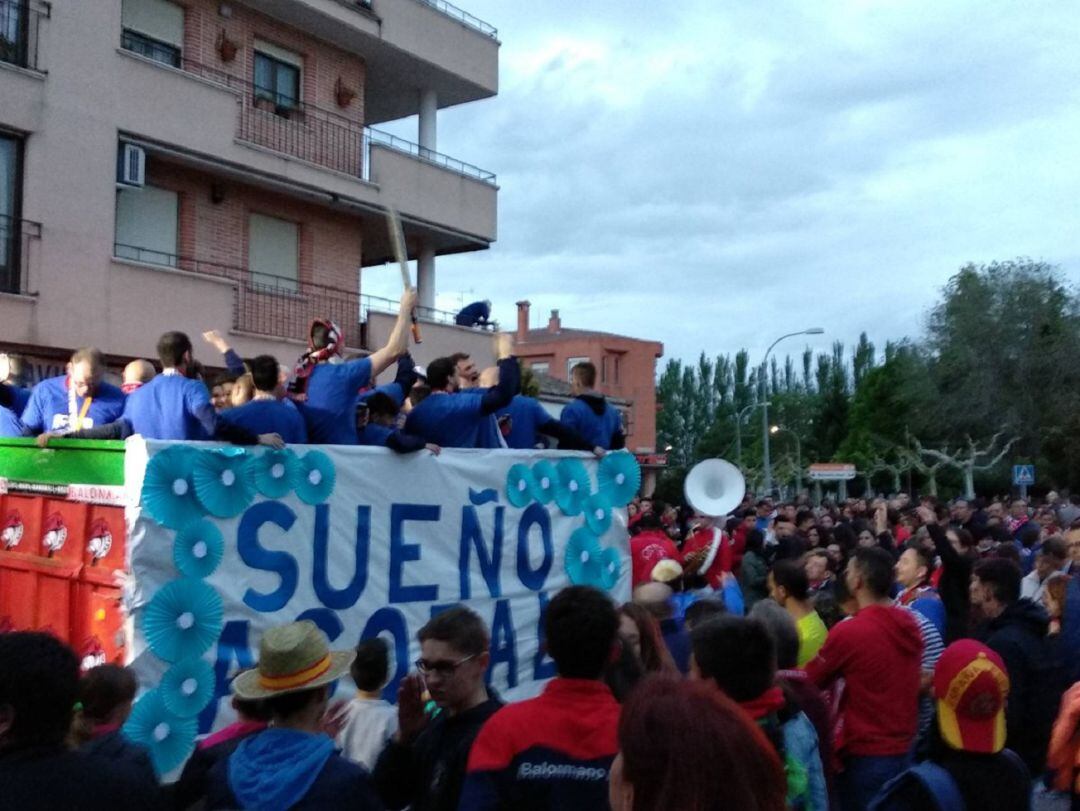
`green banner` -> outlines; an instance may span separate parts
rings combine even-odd
[[[11,489],[23,489],[16,486],[22,483],[33,485],[103,485],[122,486],[124,482],[124,442],[53,439],[45,450],[38,448],[34,439],[0,439],[0,479],[6,480]],[[42,487],[42,494],[50,488]]]

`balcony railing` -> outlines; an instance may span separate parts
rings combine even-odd
[[[0,292],[29,295],[35,294],[31,272],[34,262],[35,249],[41,237],[42,227],[40,223],[0,215]]]
[[[444,0],[416,0],[433,8],[473,29],[478,31],[493,39],[497,39],[498,33],[495,27],[484,21]]]
[[[399,301],[387,298],[362,294],[360,298],[361,312],[361,320],[366,323],[368,319],[368,313],[372,311],[396,315],[399,308]],[[421,319],[437,323],[455,325],[456,313],[448,311],[417,306],[416,310],[417,314]]]
[[[125,49],[236,91],[241,102],[236,136],[239,140],[370,182],[370,147],[376,144],[491,185],[496,184],[496,174],[404,140],[388,133],[373,129],[337,113],[300,101],[275,104],[273,91],[259,88],[254,84],[227,71],[204,65],[169,51],[159,59],[147,53],[142,43],[124,35],[122,45]]]
[[[315,318],[330,318],[341,327],[349,346],[360,347],[364,346],[359,293],[300,279],[281,277],[253,271],[246,268],[171,254],[139,247],[117,243],[114,247],[114,257],[197,273],[234,282],[233,305],[233,329],[258,335],[306,341],[311,320]]]
[[[41,0],[0,0],[0,61],[36,71],[43,71],[39,47],[42,20],[47,19],[51,16],[51,5]]]

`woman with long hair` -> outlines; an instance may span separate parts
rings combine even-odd
[[[624,603],[619,610],[620,623],[619,634],[623,647],[632,652],[641,665],[644,673],[677,673],[677,668],[664,642],[658,622],[646,608],[634,603]]]
[[[624,706],[618,730],[619,753],[611,768],[609,795],[612,811],[729,811],[784,811],[786,803],[786,778],[777,755],[763,733],[735,703],[704,683],[687,682],[671,676],[650,676],[638,685]]]

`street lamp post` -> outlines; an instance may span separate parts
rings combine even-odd
[[[770,428],[768,416],[767,387],[766,382],[767,362],[772,349],[780,342],[788,338],[803,335],[817,335],[825,333],[822,327],[813,327],[808,329],[783,335],[776,339],[769,347],[766,352],[760,367],[760,385],[762,409],[763,455],[764,495],[770,494],[772,490],[772,481],[769,440],[770,436]]]
[[[801,465],[801,441],[798,435],[794,431],[775,425],[770,427],[770,433],[775,435],[782,432],[788,434],[795,440],[796,448],[796,498],[801,490],[801,486],[802,482],[801,475],[802,470]]]
[[[761,404],[759,403],[752,403],[739,411],[736,416],[735,425],[736,459],[737,466],[742,470],[742,455],[741,424],[745,415]]]

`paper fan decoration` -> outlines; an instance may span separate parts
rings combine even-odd
[[[526,506],[534,500],[537,486],[530,468],[524,464],[514,464],[509,470],[507,477],[507,498],[511,505],[521,508]]]
[[[220,530],[212,523],[205,519],[198,519],[188,524],[176,534],[173,550],[173,560],[176,567],[183,576],[199,579],[210,576],[217,568],[224,556],[224,542]]]
[[[598,540],[594,534],[585,527],[581,527],[572,534],[567,544],[565,554],[565,568],[570,581],[576,585],[598,585],[602,576],[602,550]]]
[[[557,464],[558,480],[555,492],[555,499],[561,511],[568,516],[574,516],[580,514],[590,493],[591,481],[584,464],[578,459],[564,459]]]
[[[596,536],[601,536],[610,528],[612,519],[610,503],[606,494],[602,492],[598,492],[589,496],[585,501],[583,510],[587,526]]]
[[[204,512],[196,496],[193,475],[193,466],[198,453],[195,449],[180,445],[173,445],[153,456],[147,466],[142,491],[142,502],[151,516],[160,524],[173,529],[179,529],[194,517],[201,516]]]
[[[299,464],[295,454],[289,448],[280,450],[269,450],[252,461],[256,487],[261,494],[267,497],[276,499],[284,496],[292,490],[299,468]]]
[[[554,498],[559,479],[557,470],[554,464],[546,460],[542,460],[533,465],[532,472],[533,478],[536,485],[534,492],[536,500],[541,504],[548,504]]]
[[[182,578],[168,583],[155,594],[141,614],[141,627],[152,651],[160,658],[168,662],[176,662],[182,659],[199,657],[214,644],[221,630],[223,619],[223,606],[221,598],[213,588],[201,581],[190,578]]]
[[[202,659],[187,659],[173,665],[162,677],[160,688],[166,708],[175,715],[181,718],[192,718],[200,713],[214,695],[215,687],[215,676],[213,667]]]
[[[609,547],[602,550],[600,558],[600,585],[606,590],[611,590],[617,583],[621,573],[622,563],[617,549]]]
[[[637,493],[641,483],[640,465],[631,453],[622,451],[608,454],[600,461],[598,473],[599,490],[607,495],[612,507],[625,507]]]
[[[194,463],[193,477],[197,496],[208,513],[221,518],[235,517],[251,504],[255,494],[254,480],[247,455],[242,449],[203,451],[199,453]]]
[[[182,718],[169,711],[159,688],[145,693],[134,706],[123,728],[125,737],[148,748],[155,768],[159,776],[166,774],[181,764],[194,748],[197,726],[197,718]]]
[[[295,482],[296,493],[301,500],[308,504],[315,505],[323,502],[330,496],[334,488],[336,475],[333,463],[327,455],[319,451],[311,450],[299,459],[299,467]]]

